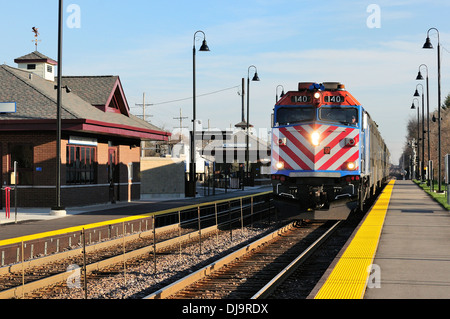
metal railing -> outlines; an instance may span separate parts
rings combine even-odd
[[[124,237],[138,237],[153,236],[156,244],[158,239],[156,235],[172,229],[172,234],[178,236],[182,236],[198,234],[200,244],[201,242],[202,229],[213,227],[220,229],[228,229],[232,237],[233,227],[242,227],[246,224],[251,224],[257,220],[262,218],[263,214],[271,215],[274,211],[271,206],[271,192],[263,193],[186,206],[142,215],[113,220],[109,224],[98,226],[93,224],[68,228],[58,231],[0,241],[0,263],[1,267],[50,255],[81,248],[84,243],[88,246],[101,243],[104,247],[110,241],[112,245],[114,240]],[[263,207],[262,212],[257,212],[256,208]],[[178,232],[173,230],[178,228]]]

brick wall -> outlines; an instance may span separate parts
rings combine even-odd
[[[33,144],[33,183],[36,185],[55,185],[55,167],[56,163],[55,156],[56,150],[55,135],[45,132],[22,132],[8,133],[2,132],[0,135],[0,147],[2,154],[2,186],[10,183],[9,173],[11,172],[10,168],[13,166],[8,155],[10,144]],[[38,172],[36,170],[39,166],[42,170]]]
[[[33,148],[33,185],[19,186],[18,191],[18,207],[50,207],[56,205],[56,179],[56,135],[52,132],[2,132],[0,136],[1,182],[2,186],[10,185],[10,167],[9,144],[31,144]],[[67,207],[106,203],[110,200],[110,189],[108,181],[108,142],[99,142],[97,148],[97,185],[82,186],[78,185],[66,185],[66,170],[65,172],[67,138],[63,138],[61,142],[61,204]],[[140,147],[131,148],[127,145],[119,145],[118,150],[120,185],[116,185],[116,194],[119,194],[121,202],[128,199],[128,187],[127,183],[128,171],[127,167],[128,163],[133,163],[133,183],[131,189],[131,198],[135,200],[140,198]],[[4,204],[4,192],[0,193],[0,209]],[[14,197],[14,191],[10,194]]]

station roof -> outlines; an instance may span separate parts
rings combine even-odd
[[[17,63],[26,63],[39,62],[43,62],[48,63],[53,65],[57,65],[57,62],[41,53],[37,51],[35,51],[21,57],[15,59],[14,62]]]
[[[62,85],[70,88],[71,92],[67,94],[66,89],[62,89],[62,103],[61,108],[62,130],[81,131],[98,134],[115,135],[146,140],[168,140],[170,133],[163,131],[159,128],[131,114],[120,80],[119,76],[82,76],[78,77],[63,77]],[[0,131],[21,130],[52,130],[56,129],[57,93],[55,86],[57,82],[47,80],[28,71],[16,68],[3,64],[0,68],[0,102],[16,102],[16,112],[0,114]],[[32,53],[17,59],[15,61],[33,58],[36,51]]]

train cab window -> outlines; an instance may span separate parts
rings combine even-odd
[[[358,124],[358,110],[354,108],[329,107],[321,107],[319,112],[319,116],[320,120],[328,122],[335,122],[346,125],[357,126]]]
[[[283,107],[278,109],[276,115],[276,119],[277,125],[288,125],[308,121],[313,121],[315,116],[315,109],[311,107]]]

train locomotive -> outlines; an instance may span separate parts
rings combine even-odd
[[[369,114],[361,105],[345,88],[343,84],[336,82],[315,83],[301,82],[298,86],[298,91],[289,91],[276,103],[273,114],[271,175],[275,205],[282,218],[299,219],[346,220],[352,211],[363,210],[364,203],[375,194],[389,179],[390,154],[381,136],[377,125],[371,118]]]

